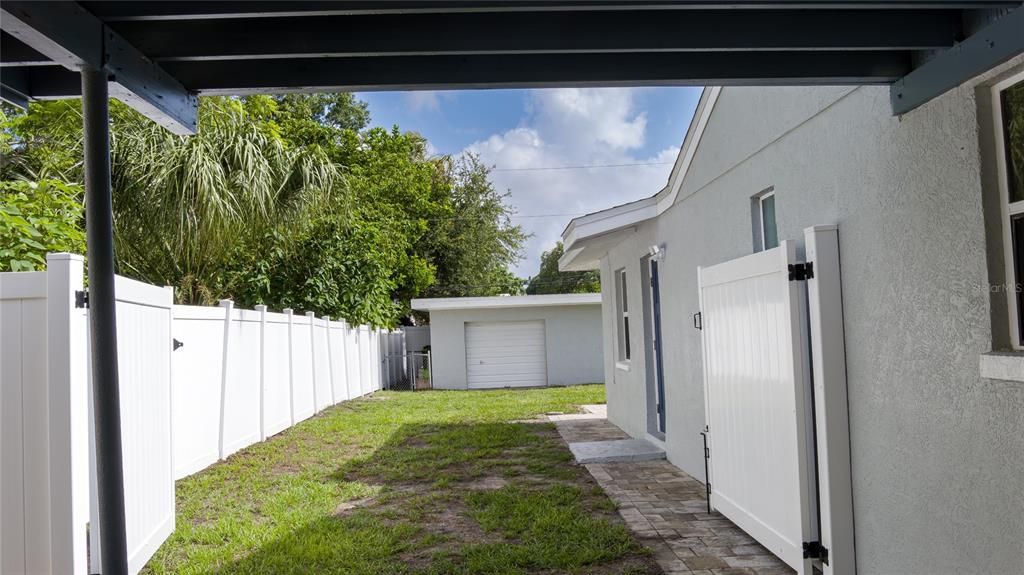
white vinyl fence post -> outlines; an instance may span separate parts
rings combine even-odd
[[[259,371],[260,375],[259,388],[259,415],[260,441],[264,441],[267,436],[266,432],[265,409],[265,400],[267,380],[266,375],[267,354],[266,345],[266,321],[267,305],[255,305],[254,308],[259,314],[260,335],[259,338]]]
[[[813,265],[813,276],[807,281],[814,393],[814,404],[818,473],[818,483],[821,545],[829,550],[828,563],[823,565],[823,575],[851,575],[855,573],[854,527],[844,330],[838,229],[834,224],[806,228],[804,232],[808,266]]]
[[[227,394],[227,389],[229,377],[229,359],[230,337],[233,305],[233,301],[229,299],[224,299],[219,301],[219,306],[225,308],[225,313],[221,370],[221,383],[220,406],[219,429],[218,458],[222,460],[225,456],[225,432],[227,405],[226,406]]]
[[[293,310],[290,308],[286,308],[282,311],[287,317],[288,339],[288,351],[289,395],[290,425],[295,425],[294,391],[294,369],[293,336]]]
[[[391,343],[386,337],[384,340],[384,350],[382,354],[381,362],[383,365],[381,369],[381,378],[383,381],[381,386],[385,389],[390,389],[391,385]],[[380,344],[376,348],[381,349]]]
[[[335,375],[333,354],[333,350],[331,342],[331,323],[330,316],[325,315],[323,318],[325,325],[325,331],[328,365],[328,378],[330,389],[331,407],[337,403],[335,389]]]
[[[350,363],[347,350],[348,346],[347,342],[348,336],[348,328],[347,323],[343,318],[340,323],[341,325],[341,339],[342,351],[341,356],[343,363],[342,369],[344,385],[344,400],[352,399],[349,386],[350,384],[350,372],[349,367]]]
[[[310,344],[311,378],[313,398],[313,414],[317,413],[319,409],[317,389],[316,349],[315,334],[316,322],[315,314],[311,310],[304,313],[309,322]]]
[[[404,329],[398,332],[399,342],[400,356],[402,360],[399,367],[399,377],[402,377],[404,373],[406,380],[411,382],[410,390],[415,391],[415,374],[410,372],[408,368],[408,348]]]
[[[50,573],[86,574],[86,524],[89,518],[88,417],[88,394],[86,350],[86,317],[83,309],[75,308],[76,292],[83,288],[83,260],[81,256],[65,253],[47,254],[46,334],[48,405]]]
[[[364,373],[363,364],[363,357],[362,348],[364,344],[363,339],[361,336],[363,331],[360,325],[355,328],[356,359],[357,373],[358,397],[363,397],[363,379]]]

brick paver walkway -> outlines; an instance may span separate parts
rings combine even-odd
[[[588,464],[586,468],[618,506],[620,514],[642,543],[652,549],[659,564],[666,574],[737,575],[779,575],[795,572],[719,513],[707,513],[704,485],[666,461],[650,461],[597,464]],[[613,440],[629,438],[626,434],[603,418],[554,421],[565,442]]]

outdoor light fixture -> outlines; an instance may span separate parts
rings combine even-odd
[[[649,247],[649,254],[651,259],[655,261],[662,261],[665,251],[663,243],[662,245],[653,245]]]

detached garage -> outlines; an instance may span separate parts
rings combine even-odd
[[[601,294],[560,294],[553,295],[418,299],[412,300],[412,309],[430,313],[430,334],[434,387],[445,389],[484,389],[601,383],[604,378],[601,306]]]

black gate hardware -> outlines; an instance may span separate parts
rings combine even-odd
[[[184,346],[184,343],[181,341],[176,339],[172,339],[172,351],[176,351],[180,348]]]
[[[75,308],[88,308],[89,299],[89,295],[87,291],[83,290],[75,290]]]
[[[788,277],[789,281],[803,281],[814,278],[813,262],[807,262],[805,263],[792,264],[788,265],[789,273]]]
[[[710,451],[707,444],[707,434],[709,431],[709,427],[705,426],[704,431],[699,432],[703,439],[704,447],[705,469],[706,498],[707,504],[707,510],[708,514],[712,514],[712,509],[710,501],[711,493],[711,486],[709,478],[709,465]]]
[[[829,565],[829,552],[827,548],[823,547],[819,541],[803,542],[803,557],[805,558],[820,559],[824,565]]]
[[[698,312],[693,315],[693,321],[695,329],[702,330],[702,312]]]

